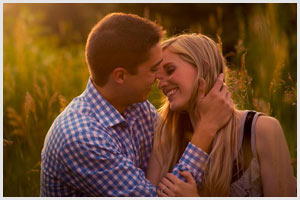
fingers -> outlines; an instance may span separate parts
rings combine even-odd
[[[223,82],[222,88],[220,90],[221,93],[223,94],[228,92],[228,88],[226,84]]]
[[[178,193],[178,188],[182,188],[182,185],[186,183],[173,174],[172,173],[168,173],[165,177],[166,178],[163,178],[161,182],[163,187],[163,185],[165,185],[168,187],[164,190],[167,195],[170,196],[178,196],[177,191]]]
[[[162,189],[157,189],[157,195],[160,197],[168,197],[165,193],[160,190]]]
[[[195,182],[195,181],[191,173],[189,172],[191,171],[179,171],[179,174],[185,178],[186,178],[187,182],[190,183],[194,184]]]
[[[231,96],[231,94],[228,90],[228,88],[225,83],[224,86],[222,88],[220,94],[221,92],[221,97],[225,100],[225,104],[226,102],[229,106],[233,106],[233,102]]]
[[[162,183],[169,188],[172,189],[174,185],[171,181],[166,178],[164,178],[161,180],[161,184]]]
[[[221,90],[221,95],[224,99],[226,104],[230,106],[231,107],[233,106],[233,102],[231,97],[231,93],[228,91],[228,87],[224,84],[223,88]]]
[[[177,184],[184,183],[184,181],[183,181],[173,174],[172,173],[168,173],[166,176],[172,183]]]
[[[211,90],[212,92],[216,92],[221,90],[223,86],[224,82],[224,75],[222,72],[218,77],[212,89]]]
[[[158,187],[160,188],[157,191],[158,194],[161,195],[165,195],[170,197],[174,197],[175,195],[175,194],[172,190],[173,183],[172,183],[165,178],[163,178],[163,180],[159,183]],[[166,183],[168,184],[165,184]]]
[[[232,99],[230,94],[229,98],[230,100],[230,104],[232,107],[233,109],[234,103]]]
[[[174,185],[171,181],[166,178],[163,178],[161,181],[162,185],[166,186],[164,187],[166,188],[162,189],[163,192],[169,196],[175,196],[175,193],[173,191]]]
[[[228,102],[230,106],[233,106],[233,101],[231,97],[231,93],[229,92],[227,92],[226,94],[226,98],[225,96],[227,102]]]

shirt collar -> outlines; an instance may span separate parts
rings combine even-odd
[[[110,104],[97,90],[93,84],[90,77],[86,88],[83,94],[86,100],[92,107],[94,109],[99,121],[106,126],[111,126],[111,127],[126,121],[122,115],[117,111],[115,107]]]

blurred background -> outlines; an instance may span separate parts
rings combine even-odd
[[[297,56],[297,4],[290,4],[145,4],[13,4],[3,3],[4,60],[3,75],[3,120],[3,178],[4,182],[3,191],[3,196],[39,196],[40,172],[40,154],[45,136],[54,119],[74,97],[80,94],[85,89],[89,75],[85,61],[84,52],[85,43],[90,29],[105,15],[112,12],[120,12],[133,13],[153,20],[165,28],[168,37],[176,34],[194,32],[206,34],[222,45],[223,53],[228,63],[228,70],[226,79],[237,107],[241,109],[255,109],[277,118],[283,127],[292,159],[295,175],[297,166]],[[152,91],[149,96],[149,100],[158,108],[161,101],[161,94],[154,85]]]

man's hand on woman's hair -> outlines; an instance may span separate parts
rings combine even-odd
[[[199,119],[196,125],[193,137],[192,136],[191,142],[203,150],[209,153],[209,148],[211,143],[217,132],[220,129],[228,122],[232,115],[233,111],[233,103],[229,92],[227,86],[223,83],[224,74],[220,74],[216,81],[215,85],[213,87],[205,97],[197,98],[196,107],[196,111],[199,115]],[[199,89],[203,92],[203,88],[199,85]],[[203,97],[202,92],[198,91],[200,97],[200,92]]]

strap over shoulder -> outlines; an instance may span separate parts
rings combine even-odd
[[[233,164],[232,175],[231,183],[235,182],[237,180],[242,176],[244,172],[249,166],[254,154],[252,146],[252,129],[256,127],[251,126],[253,125],[253,120],[257,113],[258,112],[252,111],[248,111],[245,121],[243,133],[242,145],[240,150],[243,155],[244,161],[243,159],[242,163],[237,163],[237,160],[235,159]],[[256,149],[255,152],[256,154]]]

